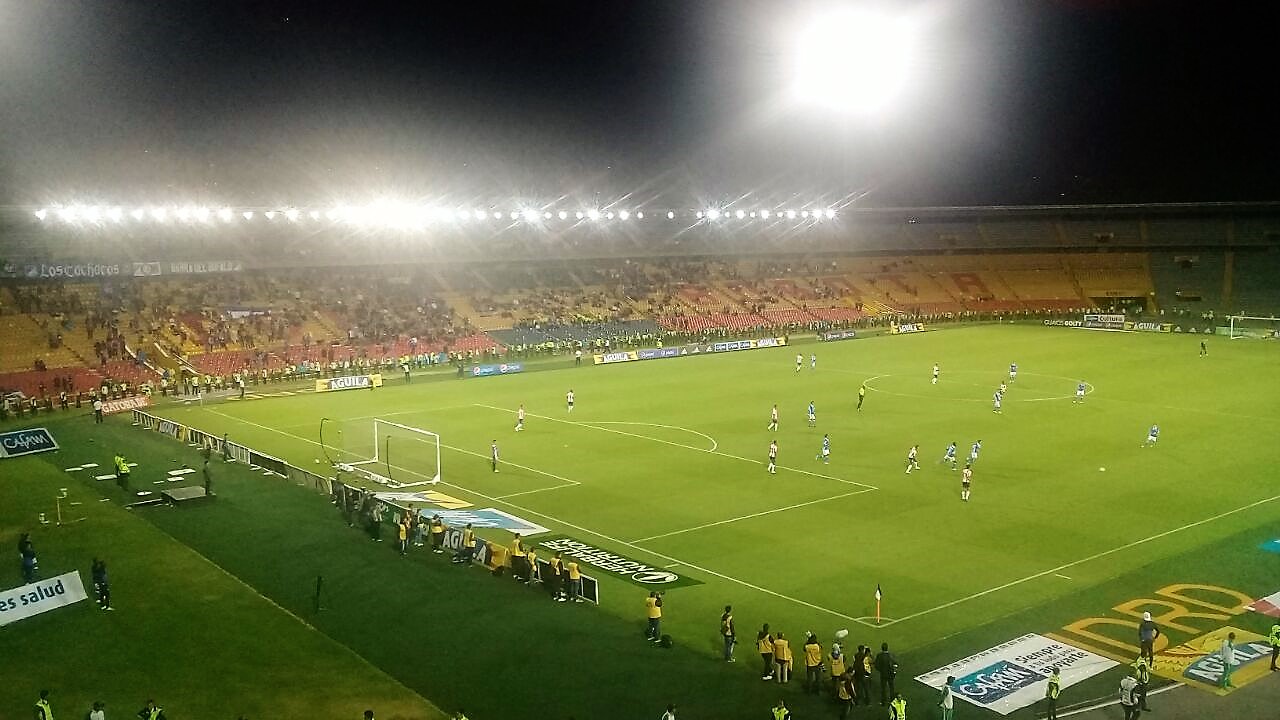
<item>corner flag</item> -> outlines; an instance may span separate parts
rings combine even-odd
[[[875,593],[876,607],[876,623],[879,624],[881,620],[881,608],[882,592],[880,584],[877,584]]]

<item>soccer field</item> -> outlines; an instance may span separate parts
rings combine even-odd
[[[849,627],[858,641],[891,639],[897,649],[908,650],[1073,593],[1161,558],[1173,556],[1263,523],[1280,499],[1266,468],[1268,439],[1280,417],[1274,345],[1264,342],[1211,340],[1209,357],[1200,358],[1196,336],[1106,333],[1025,325],[979,327],[718,355],[578,368],[489,378],[390,384],[380,389],[160,409],[159,413],[307,467],[324,456],[319,443],[320,417],[338,420],[345,433],[371,433],[374,416],[437,432],[443,442],[443,492],[532,521],[560,534],[684,575],[698,583],[674,589],[667,598],[663,630],[714,653],[709,628],[725,603],[733,603],[743,636],[764,622],[793,634]],[[646,587],[608,578],[602,582],[603,610],[639,622]],[[959,473],[938,462],[948,442],[957,442],[961,464],[973,441],[983,441],[970,503],[961,503]],[[999,415],[992,411],[991,397],[1014,361],[1020,368]],[[501,473],[491,473],[487,454],[494,439],[502,449]],[[780,444],[778,473],[765,471],[770,439]],[[919,444],[921,470],[904,474],[907,451]],[[523,402],[529,414],[525,432],[514,433],[515,409]],[[433,468],[393,467],[400,478],[431,475]],[[1162,432],[1156,448],[1142,448],[1149,427],[1158,422]],[[824,433],[832,438],[830,464],[816,459]],[[870,389],[862,411],[855,410],[857,387],[864,381]],[[807,427],[804,410],[811,400],[817,406],[817,427]],[[1084,404],[1071,402],[1078,380],[1089,384]],[[876,625],[874,591],[883,588],[883,619]],[[776,434],[766,429],[775,402],[782,418]],[[563,398],[571,388],[578,402],[570,414]],[[931,384],[932,363],[941,364],[940,383]],[[795,353],[805,353],[803,369],[795,372]]]

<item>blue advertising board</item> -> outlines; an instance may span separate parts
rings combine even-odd
[[[0,458],[14,457],[59,449],[58,445],[49,431],[44,428],[28,428],[7,432],[0,434]]]

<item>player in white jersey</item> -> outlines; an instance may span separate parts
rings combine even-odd
[[[1154,446],[1158,440],[1159,434],[1159,429],[1158,425],[1153,424],[1150,429],[1143,447]]]
[[[1073,401],[1073,404],[1083,403],[1085,399],[1086,387],[1085,383],[1083,381],[1078,383]]]
[[[778,445],[775,439],[770,442],[768,453],[768,472],[772,474],[776,474],[776,462],[778,449]]]
[[[957,460],[956,455],[957,449],[957,445],[953,440],[947,447],[943,458],[939,462],[943,464],[950,464],[952,470],[956,470]]]
[[[997,414],[1002,414],[1002,400],[1003,396],[1001,392],[998,391],[993,394],[993,412]]]
[[[824,436],[821,448],[820,453],[815,459],[821,459],[825,464],[829,464],[830,448],[830,442],[828,434],[824,434]]]
[[[570,389],[566,394],[567,411],[572,412],[574,408],[575,400],[575,396],[574,391]]]
[[[817,363],[816,352],[815,354],[811,354],[810,359],[811,365],[811,369],[816,369],[816,361]]]
[[[778,430],[779,417],[777,405],[774,404],[771,411],[771,419],[767,431],[773,432]]]
[[[918,445],[913,445],[909,451],[906,464],[906,474],[910,474],[913,469],[919,469],[918,458],[917,460],[918,452]]]
[[[523,431],[524,427],[526,413],[523,404],[521,404],[518,409],[517,414],[517,422],[514,430],[517,432]]]
[[[1009,370],[1009,382],[1011,383],[1015,381],[1017,376],[1018,368],[1017,363],[1011,363]]]
[[[807,414],[809,427],[816,427],[816,410],[814,402],[812,400],[808,406]]]
[[[795,372],[797,373],[801,372],[803,364],[803,355],[799,353],[796,356],[796,367]]]
[[[936,385],[938,383],[940,371],[940,367],[939,364],[935,363],[932,369],[932,384]]]
[[[1007,387],[1006,383],[1002,382],[1001,382],[999,386],[999,392],[1002,396],[1007,391]]]
[[[978,458],[982,445],[982,440],[973,442],[966,464],[971,465],[975,463]]]
[[[972,470],[970,465],[966,465],[962,472],[962,486],[961,495],[962,501],[968,502],[970,495],[970,489],[972,474]]]

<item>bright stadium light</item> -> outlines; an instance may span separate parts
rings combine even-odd
[[[230,222],[233,218],[233,211],[228,207],[224,207],[217,210],[217,215],[220,220],[224,222]]]
[[[73,207],[64,207],[57,211],[59,218],[65,222],[73,222],[77,219],[78,213],[77,208]]]
[[[166,209],[162,207],[153,207],[150,212],[152,219],[158,222],[164,222],[168,219],[168,214]]]
[[[796,210],[787,210],[785,214],[788,219],[796,219]]]
[[[101,219],[101,209],[97,206],[91,206],[84,209],[83,213],[86,220],[96,223]]]
[[[264,214],[268,220],[274,220],[276,215],[276,211],[266,211]]]
[[[44,221],[48,214],[48,210],[43,208],[38,210],[34,214],[39,220]]]
[[[175,214],[180,221],[189,221],[194,213],[194,208],[191,206],[183,206],[178,208]]]
[[[706,216],[711,220],[718,220],[721,216],[721,210],[713,208],[706,211]]]
[[[201,222],[207,222],[211,214],[209,208],[205,207],[199,207],[195,210],[194,217]]]
[[[893,104],[911,79],[920,42],[920,23],[917,18],[867,7],[842,9],[814,17],[796,36],[793,91],[798,101],[856,114],[878,114]]]
[[[309,217],[313,220],[319,220],[321,216],[320,212],[316,210],[309,211]]]
[[[589,219],[594,221],[599,219],[601,215],[598,209],[592,208],[587,211],[587,215]]]
[[[514,220],[518,219],[520,217],[520,213],[515,211],[511,211],[509,214],[509,219]]]
[[[704,218],[704,214],[701,210],[696,212],[696,217],[700,220]]]
[[[745,218],[746,214],[743,210],[737,210],[735,213],[735,217],[738,219],[742,219]]]
[[[643,211],[638,211],[636,214],[636,218],[640,220],[644,220],[644,215]]]
[[[482,210],[474,210],[474,216],[476,220],[485,220],[488,216],[486,212]]]
[[[611,211],[609,211],[605,213],[605,218],[611,220],[614,218],[614,213]]]
[[[288,208],[284,213],[285,217],[290,221],[296,222],[299,217],[299,211],[294,208]]]
[[[668,211],[666,215],[667,219],[672,221],[675,217],[675,213],[672,211]]]
[[[251,220],[254,216],[254,211],[243,211],[242,216],[246,221]]]
[[[834,219],[836,215],[835,209],[827,208],[824,214],[827,219]]]
[[[562,210],[557,213],[558,219],[562,220],[566,220],[568,216],[568,212]]]
[[[545,211],[543,214],[543,219],[547,220],[551,219],[552,215],[550,211]]]
[[[119,207],[111,207],[106,212],[107,217],[113,222],[120,222],[123,217],[123,210]]]
[[[760,219],[768,219],[770,216],[770,211],[766,209],[760,211]]]
[[[809,216],[809,210],[805,210],[801,212],[801,217],[804,218],[808,218]]]
[[[621,220],[628,220],[630,217],[630,212],[626,210],[622,210],[618,213]]]
[[[585,216],[583,212],[578,210],[575,214],[575,218],[578,220],[582,220]]]

